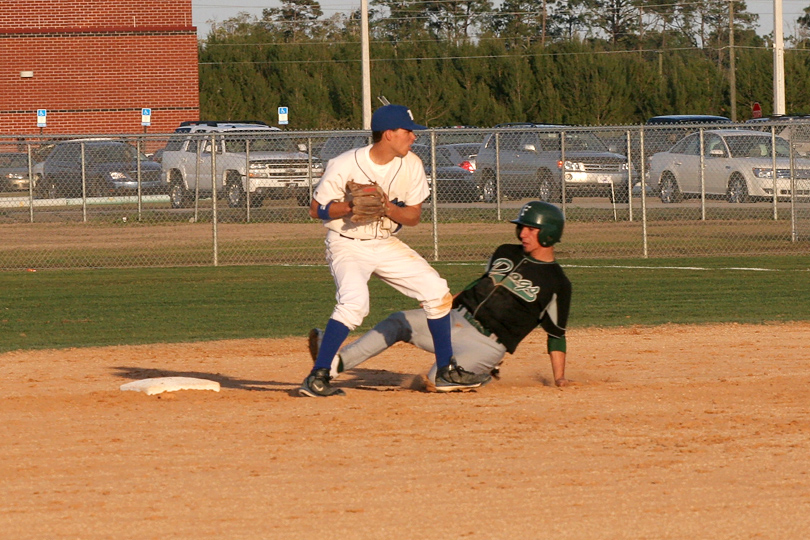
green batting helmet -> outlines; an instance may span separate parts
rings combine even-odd
[[[563,232],[565,219],[561,210],[552,204],[541,201],[530,201],[522,207],[517,218],[511,222],[516,224],[539,229],[538,236],[538,241],[541,246],[548,247],[560,241]]]

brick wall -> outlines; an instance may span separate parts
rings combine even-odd
[[[53,0],[46,2],[35,0],[3,0],[3,8],[0,12],[0,134],[38,133],[36,111],[43,108],[48,111],[44,134],[97,134],[141,132],[141,107],[152,108],[152,125],[148,128],[150,133],[165,133],[173,131],[181,121],[199,118],[199,109],[196,30],[191,24],[191,0]],[[33,72],[33,77],[21,77],[21,72]]]

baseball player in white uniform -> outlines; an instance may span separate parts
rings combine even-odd
[[[422,202],[429,196],[429,188],[422,161],[410,149],[416,138],[413,131],[427,128],[415,123],[409,108],[399,105],[386,105],[376,110],[372,117],[372,145],[350,150],[330,160],[313,194],[310,216],[323,221],[326,228],[326,257],[337,287],[335,308],[324,330],[314,367],[299,389],[299,395],[314,397],[344,395],[344,390],[330,386],[330,368],[332,360],[347,337],[368,315],[370,303],[368,281],[373,274],[404,294],[419,301],[426,314],[436,356],[436,388],[440,392],[480,387],[492,378],[487,374],[474,374],[459,367],[453,357],[450,322],[452,299],[447,283],[425,259],[395,236],[402,226],[415,226],[420,222]],[[360,214],[357,203],[364,194],[360,191],[372,192],[379,201],[379,211],[368,217]]]

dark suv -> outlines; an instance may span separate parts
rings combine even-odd
[[[38,195],[45,198],[66,197],[81,197],[84,193],[90,197],[110,196],[137,193],[140,179],[141,193],[168,193],[168,184],[161,179],[161,166],[148,158],[129,143],[112,140],[73,140],[57,143],[44,162],[41,177],[35,178],[35,184]]]
[[[476,183],[484,201],[491,202],[497,199],[496,162],[499,166],[500,194],[512,198],[533,197],[552,202],[561,202],[564,179],[566,200],[570,202],[574,196],[607,197],[618,202],[627,202],[629,170],[626,156],[611,152],[603,141],[592,132],[568,126],[526,123],[494,126],[501,129],[485,138],[477,154]],[[496,132],[497,136],[497,156],[496,151]]]

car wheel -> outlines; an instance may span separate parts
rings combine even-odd
[[[676,203],[682,201],[683,198],[677,183],[674,177],[668,174],[666,174],[662,177],[661,184],[660,198],[663,203]]]
[[[729,181],[726,197],[729,203],[745,203],[750,202],[750,198],[745,180],[739,176],[733,176]]]
[[[229,207],[233,208],[244,207],[246,204],[246,195],[241,182],[230,181],[226,186],[226,197]]]
[[[495,177],[490,172],[484,175],[483,181],[480,187],[480,197],[483,202],[492,203],[497,201],[498,197],[498,191]]]
[[[181,180],[176,180],[172,182],[169,192],[171,207],[176,209],[189,207],[192,200],[189,191],[184,186]]]
[[[540,171],[538,174],[538,188],[540,200],[550,202],[554,202],[558,203],[562,201],[562,195],[560,186],[554,181],[551,174],[547,171]],[[571,202],[572,197],[568,200],[565,202]]]

